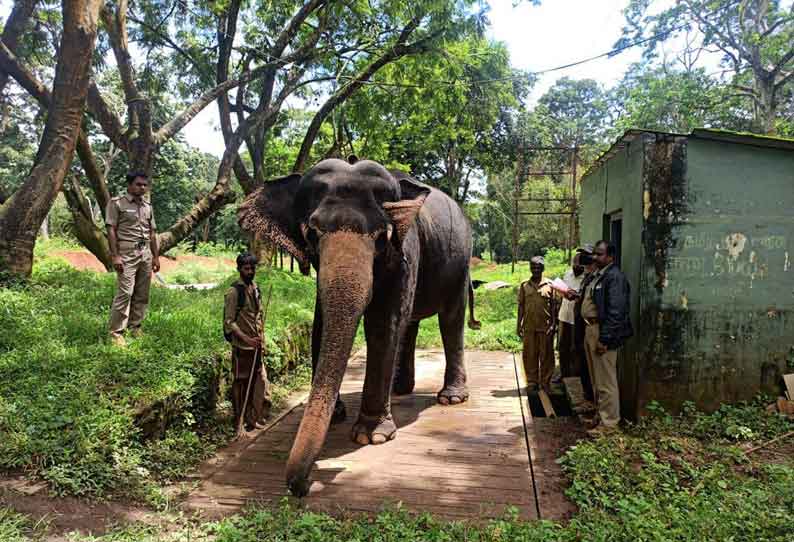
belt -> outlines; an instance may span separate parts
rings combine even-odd
[[[597,317],[591,318],[587,318],[583,317],[583,319],[586,325],[589,326],[595,325],[599,323],[599,321]]]
[[[144,249],[147,246],[148,242],[147,240],[139,240],[135,241],[119,241],[119,246],[123,246],[130,247],[140,250]]]

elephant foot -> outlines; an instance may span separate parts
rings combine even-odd
[[[469,396],[468,390],[465,386],[459,387],[445,386],[437,395],[437,400],[440,405],[454,405],[462,403],[468,400]]]
[[[394,395],[408,395],[412,393],[414,389],[415,383],[413,380],[406,379],[402,379],[398,376],[395,380],[393,384],[392,390]]]
[[[297,478],[295,479],[291,479],[287,481],[288,489],[292,495],[298,498],[302,498],[306,496],[309,492],[310,487],[311,483],[308,479],[302,478]]]
[[[397,429],[395,424],[391,416],[368,416],[360,413],[358,420],[354,425],[352,429],[351,437],[353,441],[361,445],[376,444],[382,444],[395,438]]]
[[[346,420],[346,409],[345,405],[341,399],[337,399],[334,407],[334,411],[332,415],[331,421],[331,425],[339,424]]]

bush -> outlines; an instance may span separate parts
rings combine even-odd
[[[230,348],[221,335],[223,298],[231,277],[216,289],[192,292],[153,288],[149,313],[144,325],[145,335],[122,349],[110,345],[106,339],[106,326],[114,288],[114,275],[75,271],[56,259],[46,259],[37,264],[30,284],[0,290],[0,467],[4,470],[28,470],[48,480],[56,492],[80,495],[101,495],[110,492],[136,493],[151,481],[176,477],[213,451],[219,439],[215,410],[221,378],[228,370]],[[273,285],[273,299],[267,325],[268,370],[283,388],[292,384],[286,374],[309,360],[310,330],[315,290],[312,281],[297,275],[272,270],[257,277],[266,295],[268,285]],[[306,371],[299,371],[299,383],[307,382]]]

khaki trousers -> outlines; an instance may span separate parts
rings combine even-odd
[[[239,420],[245,398],[250,372],[253,368],[254,372],[249,393],[245,416],[245,423],[252,425],[257,422],[263,422],[269,414],[271,403],[271,393],[270,386],[267,376],[266,368],[259,358],[258,350],[245,350],[233,347],[232,354],[232,359],[234,374],[234,378],[232,386],[232,400],[235,416],[235,420]]]
[[[549,388],[553,374],[555,362],[554,358],[553,335],[540,331],[531,331],[525,330],[523,333],[523,341],[522,360],[528,386],[540,384],[542,387]]]
[[[152,273],[152,256],[150,250],[147,246],[142,250],[135,250],[122,254],[123,271],[117,274],[117,285],[116,294],[111,306],[110,323],[110,334],[122,334],[127,328],[134,329],[139,327],[145,316],[149,301],[149,295]]]
[[[597,408],[601,423],[605,426],[610,427],[617,426],[620,420],[619,390],[617,376],[617,350],[609,350],[603,354],[598,354],[596,350],[599,337],[599,324],[593,324],[586,327],[585,332],[585,349],[588,366],[592,380]]]

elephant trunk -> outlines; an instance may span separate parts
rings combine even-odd
[[[320,452],[325,439],[360,319],[372,296],[374,249],[374,242],[369,236],[347,232],[336,232],[323,235],[319,244],[320,263],[318,275],[318,292],[322,310],[322,333],[319,357],[313,380],[312,389],[287,464],[287,485],[293,495],[303,497],[308,493],[310,484],[309,475],[315,460]]]

